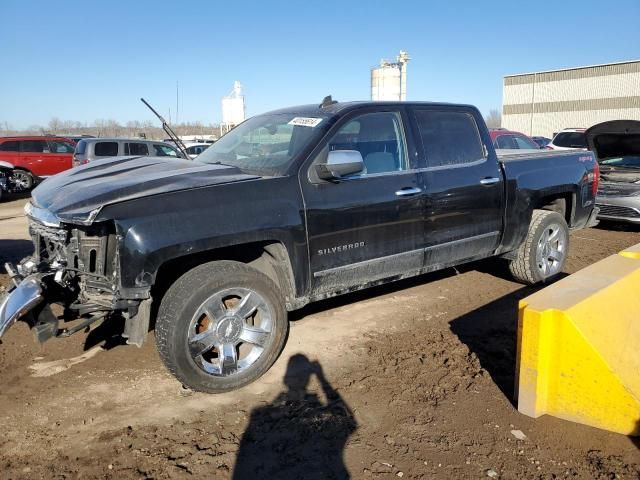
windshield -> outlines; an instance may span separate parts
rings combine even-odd
[[[226,134],[199,155],[194,161],[211,164],[218,163],[234,166],[249,172],[265,175],[275,175],[284,173],[293,159],[318,136],[325,130],[327,121],[321,117],[300,117],[293,114],[268,114],[250,118]]]
[[[640,156],[628,156],[626,157],[613,158],[602,161],[601,164],[613,166],[617,167],[630,168],[640,168]]]

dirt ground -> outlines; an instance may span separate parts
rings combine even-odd
[[[152,333],[143,348],[119,345],[101,348],[109,334],[102,329],[37,346],[24,322],[11,327],[0,348],[0,477],[8,479],[93,479],[272,478],[276,479],[387,478],[466,478],[543,479],[576,478],[640,478],[640,444],[629,438],[545,416],[535,420],[520,414],[513,405],[517,301],[536,290],[512,282],[500,261],[485,261],[313,305],[294,314],[286,349],[271,371],[257,382],[237,392],[214,396],[187,392],[164,370],[155,349]],[[572,234],[569,274],[640,240],[640,229],[621,225],[604,225]],[[0,205],[0,260],[15,260],[30,252],[21,211],[24,198]]]

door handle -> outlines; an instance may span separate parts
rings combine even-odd
[[[408,187],[399,190],[395,192],[396,197],[397,196],[409,196],[417,194],[422,192],[423,191],[419,188],[412,188]]]
[[[496,184],[496,183],[500,182],[500,178],[496,177],[488,177],[481,179],[480,182],[481,185],[488,186]]]

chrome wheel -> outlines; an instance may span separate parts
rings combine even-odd
[[[33,179],[32,175],[28,172],[20,170],[14,170],[11,175],[11,178],[17,192],[27,191],[31,189],[33,185]]]
[[[538,242],[536,252],[536,264],[543,278],[547,278],[560,272],[563,266],[568,242],[566,231],[558,223],[551,223],[545,229]]]
[[[264,298],[253,290],[242,288],[230,288],[216,293],[203,302],[191,320],[187,332],[187,346],[192,359],[196,365],[210,375],[219,376],[227,376],[239,373],[254,364],[273,340],[274,332],[272,314]]]

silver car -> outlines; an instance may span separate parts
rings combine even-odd
[[[161,141],[153,141],[141,139],[105,138],[87,138],[79,141],[76,145],[73,157],[72,165],[76,166],[88,163],[92,161],[110,157],[123,156],[150,156],[174,158],[183,158],[183,155],[173,146]]]
[[[596,203],[600,210],[598,218],[602,219],[640,224],[640,121],[624,120],[618,120],[598,124],[590,128],[585,132],[590,150],[594,152],[600,165],[600,182],[597,194]]]

